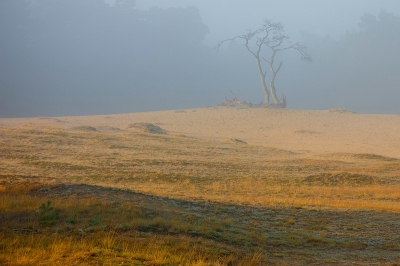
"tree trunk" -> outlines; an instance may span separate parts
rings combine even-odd
[[[269,105],[270,94],[266,84],[265,78],[265,74],[263,73],[261,63],[259,59],[259,58],[256,57],[256,60],[260,77],[261,84],[264,92],[264,98],[266,106],[268,103]]]
[[[275,104],[278,104],[279,102],[279,100],[276,95],[276,90],[274,85],[276,73],[273,72],[271,76],[270,87],[270,92],[272,97]]]
[[[273,58],[272,56],[271,62],[268,62],[270,67],[271,73],[270,88],[270,92],[272,96],[274,103],[275,104],[279,104],[279,100],[277,96],[276,97],[275,80],[276,76],[280,69],[281,69],[283,62],[280,62],[280,63],[277,69],[275,70],[273,66],[274,58],[275,54],[274,52]]]

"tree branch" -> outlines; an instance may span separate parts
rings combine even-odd
[[[218,42],[216,49],[218,51],[221,46],[226,42],[230,42],[231,45],[235,40],[239,38],[242,39],[246,39],[245,36],[245,35],[241,36],[238,36],[231,38],[223,40]]]
[[[248,51],[256,58],[257,58],[257,55],[249,48],[248,44],[248,40],[246,38],[245,46]]]
[[[275,70],[275,75],[278,73],[281,68],[283,64],[283,61],[281,61],[276,71]]]

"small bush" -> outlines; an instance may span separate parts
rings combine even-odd
[[[55,211],[53,207],[51,205],[51,201],[46,202],[48,203],[43,203],[40,207],[35,213],[35,215],[38,219],[41,225],[48,226],[50,226],[55,225],[57,220],[59,216],[59,212]]]
[[[77,214],[74,214],[74,217],[70,218],[66,221],[69,225],[72,225],[77,223]]]

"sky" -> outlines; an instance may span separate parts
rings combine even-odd
[[[243,33],[250,29],[258,28],[262,23],[264,19],[271,19],[278,22],[282,22],[286,28],[286,32],[294,39],[298,39],[300,31],[305,31],[312,34],[325,35],[336,38],[348,30],[356,29],[360,17],[365,13],[370,13],[375,15],[382,9],[391,13],[400,14],[400,0],[278,0],[174,0],[137,0],[136,7],[140,9],[147,9],[153,7],[162,7],[160,8],[196,6],[199,10],[204,23],[209,27],[210,31],[205,40],[205,43],[210,46],[215,46],[220,40],[232,37]]]

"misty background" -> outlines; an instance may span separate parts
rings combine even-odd
[[[244,34],[249,30],[261,27],[264,19],[272,19],[285,25],[286,32],[293,42],[300,41],[308,46],[314,62],[301,61],[299,55],[292,51],[280,54],[277,60],[285,63],[277,76],[276,87],[280,98],[283,92],[287,97],[288,108],[309,109],[345,108],[366,113],[389,113],[400,114],[400,0],[321,1],[317,0],[246,1],[234,0],[205,1],[195,0],[140,0],[136,1],[106,0],[1,0],[0,5],[0,117],[85,115],[119,113],[214,106],[223,101],[233,91],[240,100],[257,103],[264,99],[255,62],[240,41],[222,46],[217,53],[215,48],[218,41]]]

